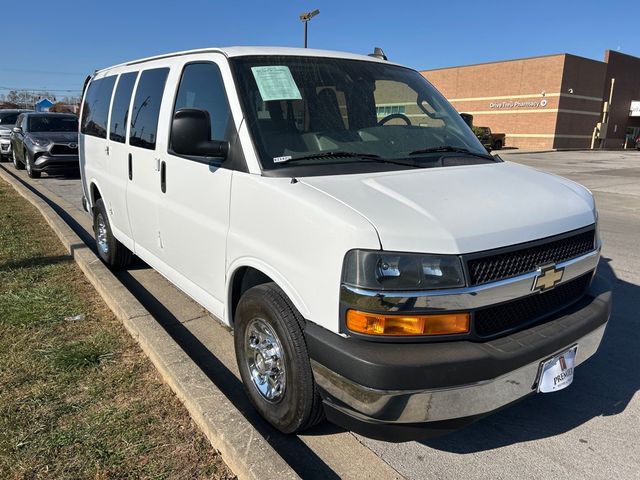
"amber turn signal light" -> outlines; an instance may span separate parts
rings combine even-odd
[[[466,333],[469,331],[470,317],[469,313],[441,314],[415,315],[416,316],[368,313],[355,310],[348,310],[346,324],[350,331],[370,335],[393,336],[445,335]]]

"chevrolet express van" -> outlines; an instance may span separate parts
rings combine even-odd
[[[590,191],[572,181],[507,162],[488,154],[456,111],[417,71],[375,57],[308,49],[235,47],[182,52],[135,61],[97,71],[89,80],[83,99],[79,146],[86,209],[93,215],[98,254],[112,268],[124,268],[135,254],[233,330],[237,362],[249,398],[261,414],[280,431],[293,434],[325,419],[375,438],[402,440],[448,432],[535,392],[554,392],[571,384],[575,368],[597,351],[610,315],[610,289],[596,275],[601,245],[597,227],[598,214]]]

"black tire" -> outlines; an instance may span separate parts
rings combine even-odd
[[[28,177],[31,178],[36,179],[41,177],[41,172],[39,171],[33,170],[33,167],[30,160],[27,152],[25,150],[24,155],[24,156],[26,163],[26,168]]]
[[[300,432],[311,427],[324,419],[324,410],[313,376],[306,344],[303,333],[303,318],[279,287],[274,283],[266,283],[247,290],[240,299],[235,316],[234,342],[237,361],[246,393],[257,410],[269,423],[282,432],[287,434]],[[253,379],[250,369],[250,360],[246,352],[248,326],[255,324],[263,321],[275,333],[282,349],[282,363],[284,367],[284,387],[279,398],[270,401],[261,393]]]
[[[13,151],[12,156],[13,164],[15,169],[18,170],[23,170],[25,167],[23,163],[18,160],[16,156],[15,151]]]
[[[8,157],[4,155],[0,155],[0,162],[3,162],[8,161]]]
[[[105,264],[114,269],[121,269],[130,265],[133,256],[132,252],[116,239],[113,235],[104,203],[100,197],[95,203],[93,210],[94,219],[93,223],[94,233],[98,255]],[[103,241],[100,240],[100,232],[103,228]]]
[[[498,140],[499,141],[496,141],[493,149],[495,150],[499,150],[502,149],[502,141]]]

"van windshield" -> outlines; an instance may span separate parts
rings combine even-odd
[[[460,157],[468,158],[470,163],[484,163],[493,161],[471,130],[449,103],[415,70],[378,62],[345,59],[297,56],[245,56],[231,59],[245,116],[264,170],[305,168],[330,165],[333,174],[352,172],[354,164],[378,164],[377,168],[390,169],[442,166],[442,157],[456,155],[458,164],[466,163]]]

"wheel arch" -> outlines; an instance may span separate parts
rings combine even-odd
[[[294,287],[275,269],[263,262],[253,259],[245,259],[232,265],[227,276],[227,295],[225,307],[225,318],[230,327],[234,327],[234,317],[238,303],[243,293],[253,287],[261,284],[273,282],[284,292],[287,297],[304,318],[309,318],[309,312],[302,298]]]
[[[95,204],[98,199],[102,198],[102,195],[101,190],[98,184],[95,179],[92,179],[89,186],[90,202],[92,208],[95,207]]]

